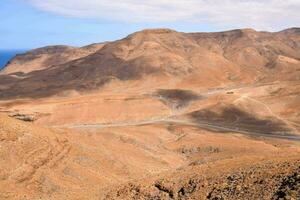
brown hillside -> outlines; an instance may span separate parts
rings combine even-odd
[[[105,85],[114,81],[124,81],[124,85],[131,80],[142,80],[142,77],[155,77],[162,80],[173,79],[177,81],[193,80],[197,77],[196,85],[205,83],[209,86],[214,85],[251,82],[257,81],[288,80],[299,80],[299,56],[299,33],[293,29],[277,33],[259,32],[249,29],[215,33],[182,33],[166,29],[157,30],[146,30],[135,33],[121,40],[109,43],[99,50],[92,54],[84,48],[77,49],[61,47],[59,51],[67,51],[58,57],[56,52],[52,55],[51,50],[43,49],[34,51],[16,58],[2,73],[1,80],[11,78],[11,82],[1,81],[2,88],[1,93],[1,98],[12,98],[16,96],[23,97],[35,96],[39,97],[57,94],[67,90],[85,91],[94,90],[99,90]],[[37,56],[46,51],[52,58],[46,62],[34,57],[36,51]],[[21,72],[28,67],[31,72],[23,76],[7,75],[7,71]],[[33,71],[31,62],[36,62],[38,71]],[[68,58],[61,62],[60,56]],[[20,65],[14,65],[14,62],[20,62]],[[279,73],[285,75],[279,77]]]
[[[252,29],[244,29],[213,33],[183,33],[168,29],[153,29],[140,31],[113,42],[94,44],[80,48],[61,46],[44,47],[16,56],[0,74],[0,200],[63,199],[85,200],[114,199],[118,200],[131,199],[161,200],[208,199],[214,200],[251,199],[291,200],[300,198],[300,36],[298,27],[276,32],[259,32]]]

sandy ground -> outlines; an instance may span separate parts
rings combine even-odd
[[[169,90],[168,96],[158,95],[151,90],[142,94],[117,94],[97,93],[69,98],[56,98],[7,102],[2,102],[1,106],[4,114],[1,118],[1,129],[3,135],[1,139],[2,170],[1,174],[1,199],[33,199],[37,198],[48,199],[143,199],[155,195],[162,199],[173,199],[156,187],[152,188],[156,180],[163,179],[168,182],[177,181],[170,173],[178,174],[184,181],[191,177],[189,169],[195,174],[201,173],[202,168],[208,167],[212,170],[206,176],[217,176],[225,168],[229,175],[233,170],[232,165],[247,170],[252,161],[260,165],[264,160],[277,164],[271,160],[275,157],[281,158],[278,165],[284,162],[296,162],[299,158],[300,148],[298,132],[297,113],[285,113],[287,106],[292,105],[297,100],[290,96],[290,102],[278,107],[278,101],[273,103],[273,97],[266,95],[286,86],[283,84],[274,84],[270,85],[233,87],[203,91],[189,89],[188,93],[176,90]],[[34,116],[35,122],[20,122],[5,116],[14,113]],[[212,192],[212,188],[207,187],[204,193],[197,189],[183,199],[191,196],[204,198],[205,194]],[[248,114],[231,111],[229,115],[224,112],[224,108],[233,107],[241,109]],[[142,192],[133,197],[131,185],[136,183]],[[188,101],[191,91],[199,97]],[[280,127],[284,132],[278,133],[272,129]],[[272,190],[275,194],[276,187],[271,185]],[[178,186],[170,186],[172,191]],[[196,113],[197,121],[192,117]],[[217,186],[219,178],[215,178]],[[114,196],[119,192],[121,196]],[[278,173],[282,172],[279,166]]]

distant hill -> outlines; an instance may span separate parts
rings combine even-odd
[[[20,53],[22,53],[26,51],[27,50],[0,50],[0,69],[1,69],[15,56]]]
[[[13,98],[17,93],[19,97],[40,97],[58,94],[64,91],[74,90],[82,92],[97,90],[115,81],[121,81],[125,84],[132,80],[143,80],[150,77],[169,82],[170,79],[179,80],[196,80],[193,84],[218,85],[227,83],[248,82],[279,80],[292,80],[299,79],[300,75],[299,69],[300,63],[300,39],[299,28],[293,28],[277,32],[259,32],[252,29],[243,29],[212,33],[183,33],[168,29],[151,29],[134,33],[123,39],[103,44],[96,44],[80,48],[64,46],[54,46],[37,49],[14,57],[1,72],[1,79],[0,98]]]

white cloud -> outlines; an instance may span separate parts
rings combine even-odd
[[[102,19],[107,20],[123,22],[181,22],[204,23],[208,23],[214,26],[225,28],[242,27],[252,27],[258,29],[276,30],[287,27],[296,26],[300,26],[300,0],[211,0],[24,0],[42,10],[47,11],[66,16],[82,18]]]

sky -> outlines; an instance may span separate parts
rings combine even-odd
[[[219,31],[240,28],[253,28],[257,30],[273,31],[277,31],[292,27],[300,27],[300,0],[186,0],[0,0],[0,49],[30,49],[50,45],[62,44],[76,46],[81,46],[97,42],[110,41],[122,38],[133,32],[148,28],[169,28],[185,32],[204,32]]]

